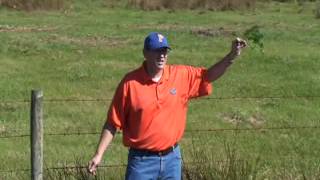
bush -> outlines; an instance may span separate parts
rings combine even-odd
[[[252,27],[245,31],[244,35],[251,43],[252,44],[253,44],[258,47],[259,47],[262,51],[264,46],[263,41],[264,36],[263,34],[260,30],[260,27],[255,25],[255,26]]]
[[[55,10],[62,9],[64,6],[64,0],[0,0],[0,6],[4,6],[10,8],[20,10],[26,10],[28,11],[41,9],[48,10]]]
[[[140,9],[147,10],[152,10],[169,9],[173,10],[178,9],[197,9],[218,10],[228,10],[243,9],[254,8],[256,0],[174,0],[176,1],[168,0],[128,0],[128,3],[129,7],[142,8]]]

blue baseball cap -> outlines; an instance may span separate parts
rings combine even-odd
[[[145,39],[144,44],[144,49],[149,50],[154,50],[162,48],[166,48],[171,49],[169,45],[166,37],[159,33],[155,32],[151,32]]]

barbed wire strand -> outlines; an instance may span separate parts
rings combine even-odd
[[[9,173],[22,172],[28,172],[32,170],[30,169],[13,169],[9,170],[1,170],[0,173]]]
[[[197,100],[238,100],[257,99],[316,99],[320,98],[320,96],[314,95],[316,96],[257,96],[237,97],[209,97],[197,98]],[[48,99],[44,98],[43,102],[103,102],[112,101],[112,99],[110,98],[100,98],[86,99],[66,98],[54,98]],[[32,101],[30,100],[24,99],[22,100],[6,100],[0,101],[0,103],[4,104],[8,103],[29,103]]]
[[[44,168],[44,170],[53,170],[70,169],[85,169],[88,167],[86,166],[63,166],[61,167],[54,167]],[[9,173],[20,172],[31,171],[31,169],[15,169],[11,170],[6,170],[0,171],[0,173]],[[116,164],[114,165],[99,165],[98,168],[113,168],[124,167],[127,165],[125,164]]]
[[[215,132],[234,131],[249,131],[253,132],[260,131],[265,131],[284,130],[295,130],[314,129],[320,129],[320,126],[285,126],[281,127],[274,127],[254,128],[222,128],[218,129],[214,128],[210,129],[190,129],[185,130],[186,133],[195,132]],[[63,136],[82,135],[100,135],[101,133],[101,131],[90,132],[86,132],[76,131],[78,132],[74,132],[50,133],[45,133],[44,136]],[[31,135],[29,134],[24,134],[20,135],[16,135],[0,136],[0,138],[12,138],[27,137]]]
[[[51,170],[55,170],[72,169],[87,169],[88,166],[78,166],[72,165],[74,166],[70,166],[52,167],[45,168],[43,169],[49,171]],[[214,163],[229,162],[226,160],[215,160],[217,161],[205,162],[183,162],[183,164],[187,165],[204,164],[210,164]],[[127,164],[115,164],[111,165],[100,165],[99,164],[98,169],[105,168],[123,168],[127,166]],[[22,172],[31,171],[31,169],[13,169],[9,170],[4,170],[0,171],[0,173],[7,173]],[[246,161],[244,160],[237,160],[237,159],[233,161]]]
[[[223,163],[227,163],[231,161],[225,160],[212,160],[210,161],[205,161],[207,162],[199,161],[189,161],[187,162],[183,161],[183,165],[193,165],[202,164],[200,165],[206,164]],[[48,171],[55,170],[59,170],[78,169],[87,169],[88,166],[82,166],[70,165],[72,166],[68,166],[52,167],[44,168],[44,170]],[[122,164],[104,165],[100,165],[97,167],[98,169],[107,168],[123,168],[127,166],[127,164],[122,163]],[[10,170],[1,170],[0,173],[7,173],[22,172],[31,171],[31,169],[12,169]],[[253,158],[254,159],[235,159],[232,161],[237,162],[254,161],[258,160]],[[286,159],[287,157],[288,156],[283,156],[283,157],[279,157],[281,158],[285,157]]]
[[[27,134],[22,134],[20,135],[14,135],[0,136],[1,139],[6,139],[17,138],[28,137],[31,135]]]

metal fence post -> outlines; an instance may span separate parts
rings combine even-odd
[[[43,122],[42,124],[43,115],[42,104],[43,94],[41,90],[32,90],[31,95],[31,148],[31,170],[32,168],[31,176],[32,180],[42,180],[43,178]]]

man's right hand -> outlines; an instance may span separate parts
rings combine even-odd
[[[95,154],[93,158],[89,161],[88,166],[88,172],[94,175],[96,175],[97,167],[100,163],[102,159],[104,153],[108,146],[112,140],[115,134],[116,130],[113,126],[106,123],[105,123],[104,127],[102,131],[99,144]]]
[[[95,175],[96,175],[97,166],[100,164],[102,157],[103,156],[96,155],[89,161],[88,166],[88,170],[90,174]]]

